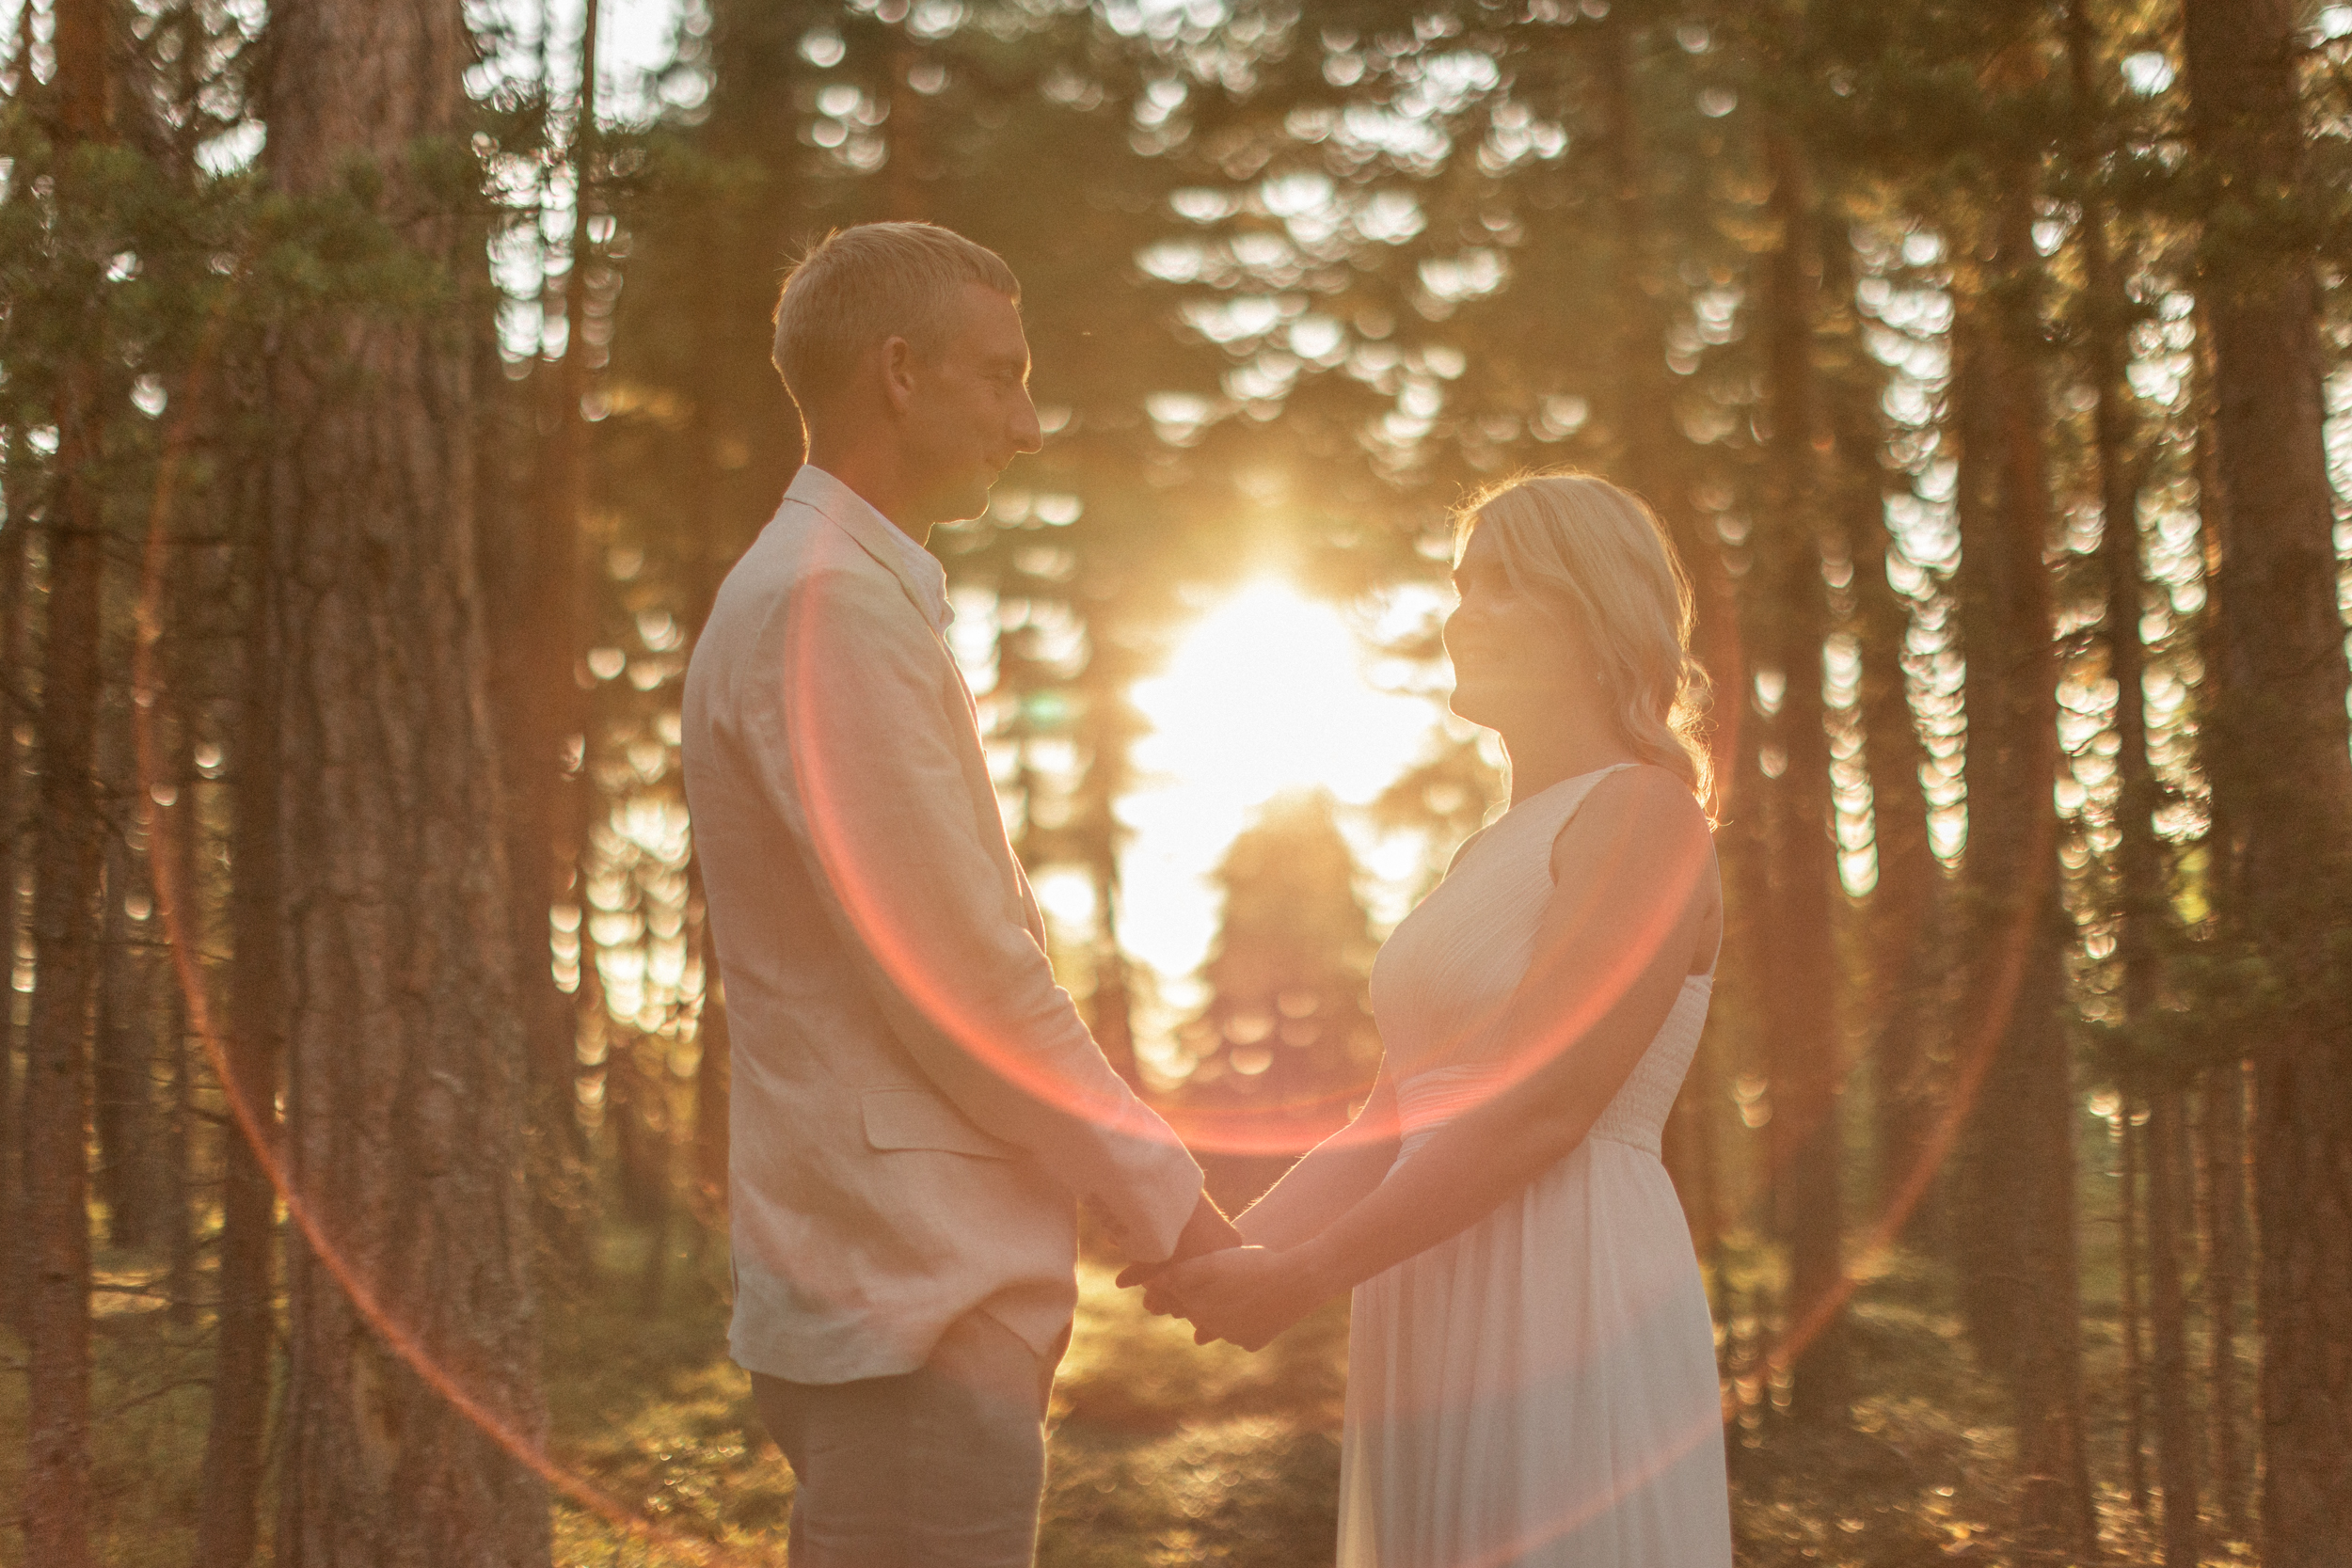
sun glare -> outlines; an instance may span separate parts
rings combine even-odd
[[[1419,756],[1442,716],[1427,698],[1383,690],[1366,677],[1367,648],[1342,612],[1276,578],[1253,579],[1208,608],[1179,642],[1161,673],[1136,684],[1132,701],[1153,728],[1135,748],[1140,785],[1119,808],[1134,833],[1122,861],[1124,945],[1170,982],[1190,974],[1206,957],[1218,913],[1206,879],[1225,847],[1266,800],[1285,790],[1323,787],[1344,804],[1366,804]]]

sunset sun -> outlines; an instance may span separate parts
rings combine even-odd
[[[1373,652],[1341,609],[1308,596],[1283,578],[1262,576],[1211,603],[1177,642],[1160,673],[1135,685],[1132,701],[1152,727],[1134,752],[1139,787],[1120,803],[1120,816],[1135,832],[1121,866],[1126,889],[1125,944],[1164,976],[1180,977],[1198,966],[1214,931],[1216,912],[1203,879],[1226,846],[1266,800],[1286,790],[1325,788],[1345,806],[1368,803],[1421,753],[1441,714],[1427,698],[1381,689],[1366,671]]]

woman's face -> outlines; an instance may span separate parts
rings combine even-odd
[[[1593,685],[1595,666],[1584,639],[1554,613],[1514,586],[1504,567],[1502,553],[1486,528],[1474,528],[1453,576],[1459,602],[1445,623],[1444,640],[1456,677],[1449,706],[1459,716],[1480,725],[1506,732],[1520,725],[1565,718],[1578,701],[1577,684]]]

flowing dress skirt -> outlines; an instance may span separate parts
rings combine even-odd
[[[1663,1164],[1645,1148],[1595,1135],[1479,1224],[1360,1285],[1354,1293],[1340,1512],[1339,1568],[1728,1568],[1733,1554],[1710,1311],[1683,1214]]]

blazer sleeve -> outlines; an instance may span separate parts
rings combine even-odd
[[[1168,1257],[1198,1201],[1202,1173],[1171,1130],[1108,1065],[1030,930],[1000,819],[991,845],[976,814],[975,785],[986,770],[972,716],[944,702],[944,650],[893,577],[851,567],[813,571],[784,597],[769,626],[743,705],[767,787],[824,892],[829,912],[896,1036],[942,1094],[985,1132],[1017,1146],[1100,1213],[1132,1256]]]

